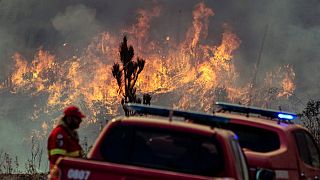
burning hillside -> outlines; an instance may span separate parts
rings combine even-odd
[[[146,65],[139,78],[137,84],[138,93],[147,93],[152,94],[153,98],[152,104],[163,103],[177,108],[210,111],[214,101],[219,100],[234,102],[257,104],[267,106],[266,102],[272,99],[285,99],[292,95],[295,89],[294,80],[295,75],[291,66],[287,65],[268,73],[265,77],[265,81],[258,86],[254,86],[254,91],[250,78],[245,86],[238,86],[239,73],[235,64],[234,55],[241,44],[241,40],[232,29],[231,25],[225,24],[223,33],[213,35],[221,41],[215,45],[208,29],[211,18],[215,15],[214,10],[208,7],[203,2],[196,5],[190,18],[192,22],[187,30],[183,40],[178,41],[176,37],[166,36],[157,40],[149,34],[153,19],[161,17],[161,8],[157,6],[147,10],[142,9],[137,12],[137,20],[135,24],[117,33],[105,32],[98,34],[81,54],[68,59],[63,59],[41,48],[32,60],[28,60],[19,52],[15,53],[12,58],[15,65],[7,83],[1,83],[0,88],[10,90],[12,94],[17,93],[28,94],[32,96],[46,95],[46,107],[36,106],[32,119],[37,119],[39,113],[44,112],[49,114],[70,104],[79,104],[85,110],[89,117],[87,123],[93,123],[104,116],[119,114],[120,99],[116,82],[111,73],[113,63],[119,60],[118,47],[123,34],[128,35],[129,44],[133,45],[136,55],[146,60]],[[42,122],[42,128],[47,129],[49,122]],[[67,47],[68,43],[61,45]]]

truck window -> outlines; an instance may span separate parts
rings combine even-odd
[[[319,151],[311,135],[306,132],[302,130],[300,130],[295,132],[294,133],[295,137],[298,150],[299,150],[299,155],[303,162],[314,167],[319,168],[320,168],[320,158]]]
[[[237,124],[221,124],[221,127],[233,131],[239,138],[240,147],[248,149],[252,151],[261,152],[268,152],[276,150],[280,148],[280,141],[279,137],[277,133],[272,131],[260,128]]]
[[[131,165],[167,170],[192,174],[207,176],[219,176],[224,170],[224,157],[219,143],[215,137],[208,137],[195,134],[153,128],[125,126],[119,126],[114,128],[108,133],[101,146],[101,152],[105,161]]]

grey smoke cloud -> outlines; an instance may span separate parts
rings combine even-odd
[[[52,24],[55,29],[59,32],[66,41],[67,42],[72,41],[72,42],[77,44],[77,42],[87,42],[91,39],[90,38],[97,34],[99,31],[99,27],[98,23],[95,18],[96,12],[94,9],[87,8],[87,7],[81,4],[73,6],[68,6],[65,11],[66,12],[60,13],[58,13],[52,20]]]
[[[183,40],[186,30],[192,23],[192,10],[199,0],[160,0],[156,1],[142,0],[37,0],[0,0],[0,83],[7,79],[12,69],[11,55],[15,52],[19,52],[29,60],[33,57],[35,52],[41,47],[55,54],[64,53],[62,44],[66,42],[78,49],[85,48],[89,40],[102,31],[118,32],[124,28],[129,27],[136,22],[137,14],[137,9],[151,9],[155,3],[161,6],[161,15],[151,20],[151,36],[156,39],[161,39],[168,35],[179,41]],[[264,77],[264,73],[278,66],[291,63],[296,74],[295,82],[297,86],[295,93],[305,103],[308,98],[320,98],[319,90],[320,44],[320,1],[316,0],[268,0],[223,0],[204,0],[205,4],[213,10],[215,14],[210,21],[207,43],[219,43],[224,23],[228,23],[241,40],[240,48],[235,52],[234,61],[240,76],[240,83],[246,84],[253,76],[252,68],[257,61],[262,39],[267,25],[268,29],[263,51],[262,50],[261,62],[257,78],[261,81]],[[23,94],[13,94],[0,90],[0,136],[5,143],[0,143],[0,149],[16,149],[19,140],[33,128],[39,128],[39,122],[31,122],[27,119],[33,110],[33,104],[41,102],[43,97],[35,99]],[[21,150],[18,156],[26,156],[27,150]],[[42,120],[53,117],[42,117]],[[15,132],[13,136],[10,132]]]
[[[214,31],[220,26],[214,23],[228,22],[242,41],[240,47],[237,51],[234,60],[242,78],[240,80],[246,82],[246,80],[252,76],[252,66],[258,61],[258,54],[267,25],[268,29],[261,58],[261,62],[258,74],[260,80],[264,75],[264,73],[275,67],[285,64],[291,64],[296,74],[296,82],[297,88],[295,93],[306,101],[308,97],[306,95],[307,93],[309,97],[319,98],[318,84],[319,72],[316,70],[319,65],[319,58],[320,54],[317,49],[319,49],[320,21],[318,17],[320,8],[320,2],[315,0],[306,2],[301,0],[265,1],[258,1],[248,0],[244,1],[229,1],[210,3],[214,9],[215,15],[212,19],[211,27]]]

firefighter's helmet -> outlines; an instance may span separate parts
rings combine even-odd
[[[64,109],[64,115],[67,116],[75,116],[80,118],[84,118],[86,116],[81,112],[80,112],[79,108],[75,106],[70,106]]]

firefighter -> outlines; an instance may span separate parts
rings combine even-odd
[[[69,106],[64,111],[64,115],[61,119],[58,125],[52,131],[49,136],[47,150],[48,148],[48,155],[50,163],[50,171],[53,168],[58,158],[64,156],[81,158],[83,154],[81,146],[79,143],[79,138],[76,129],[78,129],[80,124],[82,120],[85,116],[82,112],[80,112],[79,108],[75,106]]]

